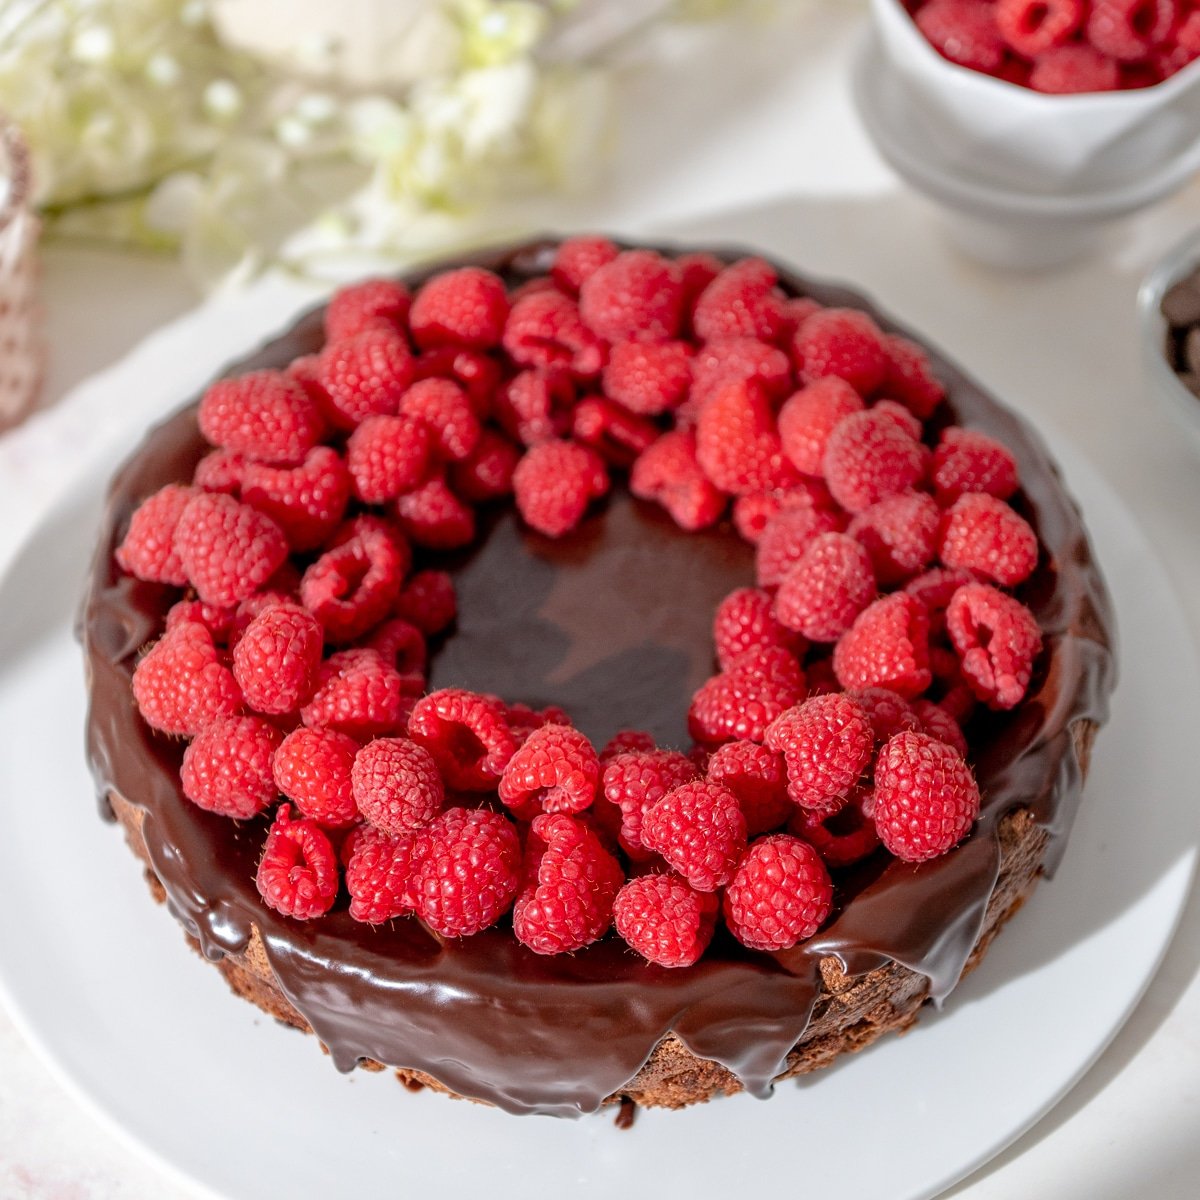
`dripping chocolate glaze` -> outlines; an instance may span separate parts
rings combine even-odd
[[[613,935],[575,955],[544,958],[527,951],[502,927],[459,942],[441,941],[411,918],[377,929],[357,924],[343,908],[311,923],[285,919],[263,906],[252,883],[264,821],[241,825],[208,814],[181,799],[177,774],[182,745],[151,733],[134,709],[129,683],[139,650],[159,633],[164,610],[177,593],[120,575],[111,555],[137,502],[167,482],[188,479],[203,447],[192,405],[150,432],[113,484],[82,617],[91,690],[87,750],[101,800],[114,792],[144,810],[144,842],[176,916],[211,958],[243,952],[256,925],[279,985],[345,1071],[363,1057],[428,1073],[456,1092],[514,1111],[572,1115],[592,1111],[634,1077],[661,1038],[672,1030],[692,1052],[725,1065],[756,1095],[765,1096],[806,1027],[820,988],[819,961],[832,954],[854,975],[894,960],[930,978],[930,995],[939,1002],[956,984],[979,931],[1000,863],[997,820],[1015,807],[1028,806],[1052,835],[1047,865],[1057,862],[1079,799],[1082,778],[1069,731],[1077,720],[1104,721],[1113,680],[1111,608],[1077,512],[1036,436],[949,363],[933,355],[955,420],[1003,440],[1019,462],[1025,510],[1040,531],[1045,560],[1024,591],[1045,632],[1044,664],[1020,709],[995,723],[973,752],[985,805],[977,829],[961,848],[920,867],[889,860],[842,882],[835,918],[812,940],[778,955],[749,952],[720,932],[706,957],[691,969],[667,970],[642,962]],[[455,562],[463,609],[459,628],[433,660],[431,686],[459,683],[537,704],[559,703],[600,740],[621,724],[647,727],[669,744],[682,742],[688,696],[711,669],[710,620],[716,602],[731,588],[752,582],[752,556],[727,527],[701,534],[678,533],[661,513],[618,490],[604,510],[559,544],[523,531],[511,513],[491,517],[482,542]],[[321,312],[315,311],[232,371],[282,365],[322,344]],[[502,274],[511,286],[548,270],[555,242],[543,240],[471,259]],[[853,293],[779,270],[783,287],[826,304],[864,307],[888,330],[905,332]]]

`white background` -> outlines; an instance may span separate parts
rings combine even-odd
[[[516,232],[518,219],[551,225],[750,243],[815,273],[843,277],[871,293],[1043,427],[1066,437],[1098,468],[1138,517],[1183,599],[1194,634],[1200,635],[1199,461],[1144,384],[1134,310],[1136,287],[1149,266],[1200,219],[1200,187],[1117,230],[1103,257],[1050,275],[1009,275],[974,266],[945,248],[934,212],[895,180],[867,144],[850,109],[847,69],[861,17],[827,5],[770,24],[672,38],[664,66],[623,88],[618,158],[607,186],[590,196],[547,203],[497,229],[498,237]],[[1136,1013],[1098,1063],[1056,1109],[1007,1151],[947,1194],[973,1200],[1191,1198],[1200,1174],[1200,987],[1195,980],[1200,950],[1200,908],[1194,896],[1166,962]],[[44,293],[52,351],[44,413],[0,441],[0,565],[95,446],[130,418],[69,396],[72,386],[120,358],[152,331],[193,309],[199,301],[173,263],[56,246],[45,253]],[[0,1012],[0,1199],[171,1200],[188,1195],[107,1135],[55,1082]],[[278,292],[281,318],[301,297],[294,287],[267,283]],[[197,380],[213,366],[197,345]],[[1178,831],[1181,841],[1196,838],[1196,826]]]

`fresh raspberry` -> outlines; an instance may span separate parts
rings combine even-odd
[[[590,501],[603,495],[608,490],[609,480],[603,460],[592,450],[568,441],[559,440],[541,443],[527,450],[514,471],[513,486],[517,508],[526,522],[535,529],[549,537],[560,537],[577,526],[582,519]]]
[[[705,403],[725,384],[741,381],[756,380],[772,400],[782,399],[791,389],[792,377],[790,360],[780,348],[751,337],[728,337],[707,342],[697,350],[692,361],[693,382],[685,409],[680,409],[679,416],[683,419],[686,410],[693,410],[697,417]]]
[[[832,870],[843,869],[867,857],[879,847],[880,840],[873,821],[865,814],[861,800],[853,801],[831,816],[802,809],[794,809],[794,814],[788,825],[788,831],[816,849],[828,868]]]
[[[697,891],[711,892],[729,882],[746,847],[746,822],[735,795],[726,787],[702,780],[681,785],[647,808],[643,814],[641,834],[643,845],[658,853]]]
[[[282,739],[282,734],[265,719],[255,716],[231,716],[214,721],[198,733],[184,751],[180,772],[183,793],[191,801],[205,810],[236,819],[248,819],[264,809],[277,795],[272,773],[272,758]]]
[[[283,468],[248,462],[243,473],[241,495],[243,502],[274,520],[284,532],[291,547],[299,551],[311,550],[323,543],[343,518],[350,496],[352,481],[345,462],[335,450],[327,446],[317,446],[310,451],[301,465],[293,468]]]
[[[817,851],[804,841],[786,834],[774,834],[755,841],[744,855],[725,894],[723,905],[726,924],[735,938],[750,949],[765,951],[786,950],[817,932],[832,909],[832,884],[827,869]]]
[[[319,666],[313,695],[301,711],[302,723],[311,728],[328,728],[362,739],[401,732],[405,728],[413,703],[413,697],[407,694],[405,679],[372,648],[354,648],[334,653]]]
[[[640,249],[621,252],[613,261],[597,268],[583,283],[580,289],[579,310],[586,325],[601,338],[614,343],[628,340],[657,342],[676,337],[681,328],[683,295],[679,271],[675,265],[654,251]]]
[[[430,752],[448,786],[458,791],[487,791],[495,788],[516,748],[502,703],[494,698],[457,688],[446,688],[431,693],[417,701],[409,720],[408,731],[411,738]]]
[[[571,722],[565,711],[553,705],[539,711],[523,703],[505,705],[505,716],[517,750],[523,747],[533,733],[548,725],[559,725],[568,726]],[[539,806],[533,806],[527,813],[523,811],[518,813],[518,819],[528,820],[543,809]]]
[[[422,675],[426,666],[427,649],[424,635],[417,627],[402,618],[393,618],[384,622],[373,629],[365,644],[381,653],[381,657],[402,675]]]
[[[1016,53],[1031,59],[1066,42],[1082,23],[1085,9],[1084,0],[998,0],[995,9],[996,26],[1001,36]]]
[[[1172,76],[1200,57],[1200,9],[1183,18],[1175,34],[1175,40],[1159,47],[1152,53],[1148,65],[1136,73],[1131,69],[1123,73],[1123,86],[1127,88],[1152,85]],[[1141,71],[1146,71],[1149,77],[1142,82]]]
[[[322,654],[323,638],[321,626],[312,614],[297,605],[281,604],[268,609],[253,619],[238,640],[232,656],[232,669],[247,705],[260,713],[281,714],[295,711],[310,695]]]
[[[881,746],[897,733],[922,729],[922,724],[914,706],[894,691],[880,687],[871,687],[846,693],[865,713],[872,729],[875,747]]]
[[[218,449],[204,456],[197,464],[193,474],[193,484],[206,491],[219,492],[235,496],[239,495],[243,477],[248,461],[242,453]]]
[[[884,846],[901,861],[920,862],[945,854],[967,834],[980,812],[980,794],[971,770],[954,748],[925,733],[907,732],[896,735],[881,750],[875,767],[873,819]]]
[[[656,441],[660,433],[659,427],[650,418],[640,417],[607,399],[592,397],[580,400],[573,413],[571,433],[575,441],[594,450],[607,462],[626,469]]]
[[[1049,94],[1067,94],[1114,91],[1120,88],[1120,64],[1114,59],[1087,44],[1069,44],[1049,51],[1039,57],[1030,73],[1029,86],[1034,90]]]
[[[719,520],[726,507],[726,498],[705,475],[696,458],[696,443],[693,434],[678,430],[671,430],[661,436],[637,458],[630,475],[630,492],[642,499],[656,501],[665,509],[680,528],[691,531],[707,528]]]
[[[784,299],[783,306],[786,322],[782,340],[786,345],[808,318],[823,310],[824,306],[820,302],[809,296],[789,296]]]
[[[619,253],[618,247],[609,239],[599,236],[579,236],[563,240],[557,248],[551,270],[551,277],[560,290],[577,297],[584,282],[599,268],[613,261]]]
[[[292,818],[288,804],[280,806],[267,837],[256,873],[256,887],[265,904],[286,916],[301,921],[321,916],[331,908],[337,896],[339,879],[337,859],[328,836],[312,821]]]
[[[367,418],[355,428],[347,442],[345,463],[352,481],[355,495],[366,504],[381,504],[415,488],[425,475],[434,439],[430,427],[420,417],[384,414]]]
[[[414,382],[432,378],[446,379],[460,386],[467,395],[477,416],[483,419],[490,413],[493,395],[499,385],[502,373],[500,364],[486,353],[457,346],[444,346],[422,352],[416,358],[414,370]]]
[[[916,13],[915,21],[921,32],[936,50],[952,62],[968,68],[988,73],[996,72],[1004,61],[1005,47],[997,28],[992,4],[981,4],[974,0],[930,0]]]
[[[836,676],[843,687],[850,690],[877,686],[886,687],[907,698],[918,696],[930,685],[932,678],[929,666],[929,621],[926,608],[910,595],[899,591],[875,601],[862,612],[835,646],[833,661]]]
[[[688,757],[676,751],[656,750],[652,747],[644,750],[632,750],[616,754],[604,767],[602,781],[604,799],[619,808],[621,816],[620,842],[632,858],[645,857],[646,851],[641,838],[642,822],[645,811],[674,788],[698,778],[697,768]]]
[[[1005,446],[984,434],[954,426],[944,430],[933,455],[930,477],[940,504],[950,505],[964,493],[983,492],[1006,501],[1019,487],[1017,462]]]
[[[351,771],[359,746],[350,736],[330,729],[311,729],[302,726],[290,731],[276,750],[271,766],[276,788],[294,802],[304,816],[330,827],[347,827],[358,819],[358,812],[352,792]]]
[[[784,454],[767,396],[761,384],[754,380],[725,382],[710,398],[700,413],[696,429],[698,461],[712,482],[724,492],[739,495],[788,486],[798,478],[796,471]]]
[[[428,825],[442,809],[445,798],[443,783],[434,759],[426,749],[407,739],[394,737],[371,740],[356,753],[351,774],[353,798],[361,815],[375,827],[392,836],[407,834]]]
[[[266,582],[288,556],[287,540],[277,523],[248,505],[222,494],[201,492],[191,496],[176,525],[173,546],[189,581],[203,602],[221,606],[232,605],[251,594]]]
[[[534,729],[509,761],[499,782],[499,798],[523,820],[542,812],[578,813],[592,805],[601,776],[597,752],[585,735],[570,726],[550,724]]]
[[[812,697],[782,714],[766,730],[766,746],[784,756],[787,774],[787,793],[792,802],[804,808],[826,811],[836,806],[848,795],[870,762],[874,741],[871,724],[864,709],[854,700],[842,693]]]
[[[1033,664],[1041,648],[1042,640],[1036,618],[1020,601],[986,584],[973,583],[959,588],[946,611],[947,630],[960,657],[962,673],[975,695],[993,709],[1011,709],[1024,697],[1032,676]]]
[[[428,827],[424,841],[425,851],[413,885],[416,912],[431,929],[445,937],[471,936],[494,924],[511,907],[521,880],[521,844],[514,825],[501,814],[488,810],[454,807],[447,810]]]
[[[777,587],[800,560],[810,542],[817,537],[829,533],[840,532],[844,523],[840,515],[831,510],[800,505],[782,510],[768,522],[758,542],[756,553],[756,578],[761,587]]]
[[[855,516],[848,529],[848,534],[862,545],[869,555],[876,579],[884,586],[901,583],[927,567],[935,557],[940,529],[941,514],[933,498],[922,492],[907,492],[886,497]]]
[[[754,337],[722,337],[699,348],[691,362],[691,390],[687,399],[676,411],[676,425],[695,425],[708,401],[727,384],[743,382],[754,379],[773,402],[781,400],[792,390],[792,364],[782,350]]]
[[[848,512],[859,513],[888,496],[910,490],[923,478],[929,452],[922,444],[904,432],[889,414],[869,410],[845,417],[828,438],[823,463],[825,479],[834,498]]]
[[[207,389],[200,401],[197,418],[201,433],[212,444],[254,460],[296,466],[321,439],[325,431],[324,420],[316,404],[299,385],[279,371],[263,370],[216,382]]]
[[[779,647],[796,657],[801,657],[806,648],[803,639],[784,627],[776,620],[772,611],[772,597],[765,590],[753,588],[739,588],[728,594],[717,607],[713,622],[713,638],[717,662],[722,670],[727,670],[736,659],[751,650],[767,647]]]
[[[415,545],[437,550],[451,550],[467,545],[474,540],[476,529],[474,510],[466,504],[450,489],[443,476],[432,473],[416,488],[397,498],[395,505],[396,518],[402,530]]]
[[[346,865],[346,886],[351,898],[349,912],[352,919],[369,924],[383,924],[412,910],[415,906],[415,881],[428,847],[428,839],[420,834],[390,836],[370,826],[364,826],[356,834]]]
[[[778,752],[750,741],[741,740],[726,743],[715,750],[708,761],[706,774],[709,781],[725,787],[736,796],[746,821],[748,835],[753,836],[778,827],[786,822],[794,807],[787,794],[787,777],[784,759]]]
[[[1178,19],[1179,0],[1093,0],[1085,29],[1086,40],[1097,50],[1115,59],[1131,63],[1146,58],[1155,47],[1169,39]]]
[[[865,548],[849,534],[829,532],[812,538],[780,584],[774,603],[774,614],[780,625],[787,629],[798,631],[811,641],[834,642],[850,627],[856,617],[876,596],[876,582],[870,558]]]
[[[517,940],[537,953],[547,955],[573,952],[601,938],[612,922],[614,900],[625,878],[620,866],[588,825],[563,813],[544,813],[533,820],[523,873],[523,884],[513,908],[513,930]]]
[[[380,324],[389,326],[398,332],[406,325],[412,297],[404,284],[391,279],[378,278],[366,280],[337,290],[330,299],[324,314],[324,326],[327,342],[353,337]]]
[[[739,739],[761,742],[768,726],[774,719],[801,699],[805,692],[803,671],[794,657],[782,648],[765,647],[749,651],[732,661],[728,669],[705,682],[693,696],[688,715],[689,734],[698,742],[708,746]]]
[[[726,264],[709,252],[690,252],[677,257],[674,262],[680,274],[684,300],[684,306],[690,322],[690,315],[696,300],[705,289],[724,269]]]
[[[692,315],[692,326],[697,337],[706,341],[720,338],[745,337],[771,342],[777,339],[786,325],[781,294],[776,290],[777,277],[774,268],[760,258],[745,258],[727,267],[706,287],[697,300]]]
[[[254,620],[267,610],[283,605],[296,606],[297,598],[293,593],[272,588],[268,586],[243,600],[232,611],[226,641],[230,651],[234,650],[244,634]]]
[[[886,417],[894,422],[901,431],[915,440],[920,441],[923,434],[923,424],[907,407],[894,400],[886,399],[880,399],[872,405],[872,410],[877,417]]]
[[[328,550],[305,570],[300,586],[300,599],[322,625],[328,641],[342,645],[359,637],[381,621],[392,609],[411,561],[411,554],[404,540],[392,526],[380,517],[360,516],[346,523],[332,541]]]
[[[496,419],[511,437],[529,446],[562,436],[570,430],[576,398],[574,383],[568,370],[560,366],[552,366],[545,369],[531,369],[520,372],[501,388],[496,397]]]
[[[521,454],[521,450],[501,434],[485,428],[475,448],[467,458],[451,467],[450,481],[454,492],[469,503],[477,504],[510,495],[512,491],[512,478]]]
[[[412,303],[409,321],[414,340],[420,348],[427,349],[449,344],[483,350],[499,345],[510,309],[503,281],[493,272],[477,267],[463,267],[435,275],[421,287]]]
[[[828,308],[814,314],[798,330],[792,343],[793,361],[799,376],[808,384],[830,376],[844,379],[862,396],[868,396],[880,387],[887,375],[888,357],[881,330],[870,317],[856,309]]]
[[[440,633],[452,624],[457,614],[456,594],[452,578],[447,572],[438,570],[421,570],[412,575],[404,586],[393,609],[395,615],[409,621],[428,637]]]
[[[526,294],[514,303],[504,330],[503,345],[511,359],[521,366],[547,370],[557,367],[566,368],[575,379],[592,379],[599,375],[607,359],[607,349],[604,342],[585,323],[575,302],[557,291]]]
[[[626,729],[619,731],[608,740],[599,752],[598,759],[601,768],[605,768],[611,760],[622,754],[633,752],[654,752],[657,747],[653,735],[641,730]]]
[[[412,382],[414,372],[413,355],[401,334],[375,326],[354,337],[330,343],[321,353],[317,369],[318,382],[328,397],[327,417],[342,429],[351,429],[373,414],[395,414],[401,397]]]
[[[779,513],[794,508],[823,509],[831,512],[837,508],[823,480],[811,477],[803,477],[788,487],[736,497],[734,502],[732,517],[739,536],[753,546],[759,543],[768,523]]]
[[[184,511],[196,492],[195,488],[177,484],[168,484],[143,501],[132,514],[124,538],[115,552],[116,560],[123,570],[145,581],[181,586],[188,584],[188,575],[173,545],[175,530]]]
[[[960,725],[953,715],[940,705],[928,700],[918,698],[912,706],[920,724],[919,731],[946,743],[965,759],[968,754],[968,743]]]
[[[946,511],[939,550],[941,561],[947,566],[975,571],[1006,587],[1014,587],[1029,577],[1036,567],[1038,558],[1037,537],[1030,525],[1005,502],[985,493],[965,493]]]
[[[166,612],[165,629],[170,630],[181,624],[197,623],[206,627],[216,645],[226,643],[234,623],[236,608],[207,605],[195,599],[178,601]]]
[[[865,405],[854,387],[839,377],[831,375],[808,384],[789,398],[779,413],[779,431],[784,452],[800,472],[812,475],[821,474],[825,448],[831,434],[842,419],[864,409]]]
[[[686,342],[676,341],[655,342],[623,341],[611,346],[609,360],[602,377],[603,389],[606,396],[633,412],[646,415],[657,415],[677,408],[687,396],[692,377],[692,349]]]
[[[478,443],[481,433],[480,423],[466,394],[457,384],[443,379],[427,379],[413,384],[399,400],[399,414],[409,417],[424,420],[431,432],[431,449],[444,460],[459,461],[469,456]]]
[[[887,361],[887,370],[881,390],[887,396],[903,404],[920,420],[927,420],[940,405],[945,396],[945,387],[935,376],[927,354],[921,346],[899,335],[885,334],[883,340]]]
[[[1193,6],[1192,11],[1185,13],[1176,32],[1177,49],[1182,52],[1182,66],[1200,56],[1200,9]]]
[[[240,711],[242,698],[233,674],[222,662],[215,648],[211,633],[205,626],[194,622],[183,622],[166,631],[138,663],[132,677],[133,696],[139,712],[149,725],[163,733],[192,736],[216,721]]]
[[[955,592],[965,584],[975,582],[976,578],[971,572],[960,569],[937,566],[906,582],[904,590],[925,606],[929,614],[931,634],[939,633],[944,627],[944,613]]]
[[[282,369],[287,378],[301,387],[327,418],[331,408],[330,398],[321,380],[321,355],[316,353],[296,357]]]
[[[699,960],[712,938],[720,903],[713,893],[699,892],[674,873],[655,873],[631,880],[620,889],[613,903],[613,918],[617,931],[627,944],[650,962],[665,967],[687,967]]]

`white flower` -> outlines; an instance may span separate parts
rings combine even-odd
[[[392,86],[356,96],[312,84],[313,72],[327,74],[337,61],[337,9],[331,5],[330,37],[297,36],[288,58],[310,72],[299,77],[225,45],[215,33],[207,0],[26,0],[15,17],[11,0],[0,0],[0,106],[24,129],[33,151],[35,195],[58,229],[178,251],[188,269],[207,286],[239,279],[280,256],[297,269],[323,269],[333,259],[411,257],[477,240],[491,233],[489,202],[533,187],[585,187],[596,171],[607,130],[610,69],[586,62],[548,66],[539,52],[560,17],[579,7],[583,0],[413,0],[403,34],[376,53]],[[732,8],[762,0],[690,0],[694,6]]]

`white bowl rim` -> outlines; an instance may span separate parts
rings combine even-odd
[[[895,13],[897,28],[903,27],[905,36],[925,62],[934,69],[948,73],[952,78],[1003,98],[1007,102],[1018,101],[1033,109],[1062,111],[1072,109],[1111,107],[1116,108],[1149,107],[1186,90],[1200,79],[1200,57],[1160,82],[1141,88],[1062,94],[1044,93],[955,63],[941,55],[923,36],[900,0],[872,0],[874,8],[882,5]]]
[[[878,32],[869,28],[852,66],[852,90],[859,114],[874,144],[898,172],[912,180],[919,180],[953,206],[988,210],[997,214],[1060,218],[1092,218],[1100,220],[1122,215],[1160,198],[1200,168],[1200,135],[1189,151],[1166,163],[1162,171],[1112,189],[1078,194],[1025,192],[988,183],[979,183],[945,172],[898,146],[894,139],[879,137],[880,126],[873,116],[874,106],[864,98],[870,93],[868,79],[882,77],[877,65],[870,60],[884,56]]]

